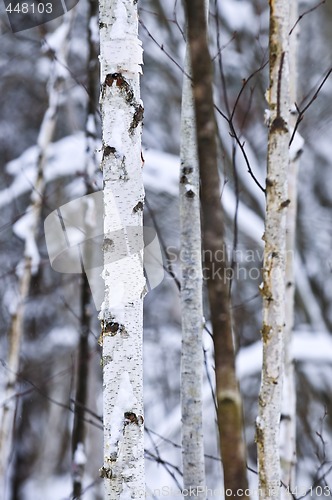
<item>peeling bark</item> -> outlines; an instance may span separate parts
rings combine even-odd
[[[288,145],[289,139],[288,123],[289,117],[289,80],[288,57],[289,6],[286,0],[270,0],[270,86],[268,92],[268,100],[270,116],[268,147],[266,191],[266,212],[264,240],[265,241],[263,271],[263,284],[261,291],[263,298],[263,325],[262,329],[263,357],[262,377],[259,398],[259,413],[256,424],[256,437],[258,453],[259,495],[262,500],[275,500],[280,498],[280,478],[279,430],[281,410],[284,335],[285,331],[285,261],[286,239],[286,214],[289,203],[287,188],[287,172],[289,161]]]
[[[100,99],[102,122],[104,197],[104,266],[105,297],[100,315],[102,330],[100,341],[103,347],[102,352],[104,408],[104,463],[100,470],[105,486],[105,498],[114,500],[130,498],[145,499],[143,412],[142,361],[143,298],[145,293],[145,281],[143,273],[143,250],[134,253],[133,248],[143,249],[142,209],[133,210],[133,206],[143,208],[144,192],[142,178],[141,143],[141,129],[143,109],[140,97],[139,76],[141,72],[142,50],[138,35],[137,4],[131,0],[100,0],[101,95]],[[128,232],[129,227],[135,227],[138,231]]]

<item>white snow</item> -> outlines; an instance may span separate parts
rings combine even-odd
[[[237,221],[239,230],[250,239],[256,242],[261,246],[263,246],[262,238],[264,231],[264,223],[262,218],[257,215],[254,211],[247,207],[244,203],[240,201],[238,207]],[[236,210],[236,196],[229,186],[226,184],[223,189],[221,200],[225,211],[230,218],[233,218]]]
[[[14,180],[10,186],[0,192],[0,207],[4,206],[25,193],[30,191],[35,183],[37,175],[36,168],[37,157],[38,153],[37,148],[35,146],[25,151],[18,159],[14,160],[7,165],[6,170],[9,174],[15,176]]]
[[[17,290],[12,286],[10,286],[5,289],[3,297],[3,304],[8,310],[11,315],[14,315],[17,309],[19,302],[19,295]]]
[[[62,47],[65,40],[68,34],[68,23],[64,22],[62,22],[55,31],[51,33],[46,35],[45,39],[46,43],[44,47],[43,46],[44,50],[52,49],[55,53]]]
[[[51,144],[48,149],[44,176],[46,184],[64,176],[71,176],[83,173],[85,162],[86,148],[85,136],[83,132],[79,132]],[[179,177],[180,161],[178,156],[150,149],[143,152],[144,159],[143,176],[145,187],[159,193],[168,193],[173,196],[178,196],[179,188]],[[38,149],[35,145],[25,151],[20,157],[10,162],[6,167],[7,173],[15,177],[11,185],[0,192],[0,208],[14,199],[30,191],[36,180],[36,166],[38,154]],[[112,143],[121,148],[121,131],[113,130]],[[101,150],[98,150],[98,159],[101,160]]]
[[[74,454],[73,460],[75,464],[80,465],[85,465],[87,461],[87,459],[84,448],[84,444],[80,442],[80,443],[77,444],[77,447]]]
[[[83,172],[85,163],[85,145],[84,134],[82,132],[67,137],[55,143],[50,144],[47,154],[46,166],[44,174],[44,178],[46,183],[50,182],[60,177],[75,175]],[[35,183],[37,174],[36,169],[39,150],[38,146],[32,146],[25,151],[20,157],[7,164],[6,169],[7,173],[15,177],[11,185],[0,192],[0,207],[10,202],[14,199],[30,191]]]
[[[27,480],[20,491],[21,498],[25,500],[68,500],[71,496],[70,494],[72,490],[72,478],[70,474],[58,476],[53,475],[48,478],[34,477]],[[86,477],[83,485],[84,495],[84,500],[95,500],[96,496],[95,488],[89,488],[87,487],[95,481],[90,477]]]
[[[99,44],[99,35],[98,20],[97,16],[94,16],[90,18],[89,27],[91,34],[92,43]]]
[[[332,339],[329,334],[322,332],[312,333],[305,331],[297,331],[293,334],[291,350],[295,361],[320,364],[323,363],[328,363],[332,365]],[[262,343],[259,341],[251,345],[240,350],[236,360],[236,368],[239,379],[254,375],[260,372],[262,364]]]
[[[52,329],[45,338],[45,342],[50,350],[55,347],[59,346],[63,347],[64,346],[72,347],[76,345],[78,340],[78,333],[76,329],[68,327],[61,328],[57,327]]]
[[[48,159],[44,176],[45,178],[45,182],[49,182],[60,177],[68,175],[68,176],[83,172],[86,158],[84,134],[81,132],[77,133],[77,134],[64,138],[57,142],[50,145],[48,152]]]
[[[179,183],[180,161],[179,157],[166,153],[150,149],[143,151],[144,162],[143,173],[143,179],[145,187],[152,190],[157,193],[168,193],[173,196],[178,196],[179,192]]]
[[[36,63],[37,71],[40,76],[43,80],[48,80],[49,78],[50,73],[52,65],[52,61],[46,56],[42,57],[40,57]]]
[[[270,122],[271,117],[271,113],[270,109],[265,109],[264,112],[264,123],[268,126]]]
[[[40,257],[37,244],[35,239],[36,219],[36,215],[35,211],[30,209],[13,225],[13,230],[16,235],[20,238],[25,241],[25,245],[24,256],[31,258],[31,271],[33,275],[37,272],[40,261]],[[18,268],[18,273],[22,269]]]
[[[250,32],[254,32],[257,27],[257,17],[254,12],[251,3],[244,1],[239,1],[235,2],[232,0],[224,0],[221,2],[219,2],[219,6],[221,13],[232,30],[240,31],[245,30]]]
[[[305,143],[304,139],[300,134],[300,133],[296,131],[292,142],[289,151],[289,157],[291,161],[293,161],[299,157],[303,150],[304,144]],[[293,131],[291,130],[290,132],[292,136]]]
[[[144,159],[143,178],[145,187],[157,193],[167,193],[173,196],[178,196],[179,190],[179,180],[180,162],[179,157],[158,151],[149,149],[143,152]],[[243,202],[240,201],[238,211],[238,225],[240,230],[248,237],[263,246],[262,238],[264,231],[264,224],[263,219],[246,206]],[[236,206],[236,197],[230,187],[226,183],[223,188],[222,195],[222,202],[225,211],[230,218],[234,217]]]
[[[96,132],[95,119],[93,114],[89,114],[86,125],[86,130],[91,134],[96,134]]]

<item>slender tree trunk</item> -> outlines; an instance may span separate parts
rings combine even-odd
[[[42,122],[37,140],[38,156],[36,168],[37,174],[30,199],[30,203],[25,214],[14,226],[14,230],[18,236],[25,240],[24,255],[17,268],[17,274],[19,279],[18,288],[19,301],[16,309],[12,316],[9,330],[8,343],[7,377],[3,402],[0,403],[0,496],[6,499],[6,480],[8,476],[10,454],[12,450],[13,441],[14,419],[16,404],[15,394],[20,360],[20,350],[23,337],[24,316],[26,303],[28,297],[31,279],[32,275],[38,271],[39,261],[39,256],[36,242],[38,234],[45,185],[44,178],[44,169],[47,158],[47,149],[53,137],[55,129],[59,99],[59,91],[63,82],[63,64],[65,64],[67,52],[67,37],[70,29],[72,14],[64,20],[65,28],[62,32],[62,37],[56,49],[56,60],[54,57],[54,66],[51,73],[48,86],[48,107]]]
[[[143,109],[140,99],[139,76],[141,72],[142,50],[138,35],[137,3],[132,0],[100,0],[101,94],[100,98],[103,134],[104,213],[104,266],[105,296],[100,316],[102,327],[101,341],[103,346],[102,352],[104,399],[104,463],[100,471],[105,483],[105,499],[131,498],[145,499],[142,364],[142,337],[143,299],[145,292],[145,281],[143,273],[143,246],[142,213],[144,197],[141,154],[141,123],[143,116]]]
[[[201,192],[203,227],[204,265],[206,273],[214,342],[218,413],[218,421],[225,490],[232,490],[232,498],[238,498],[237,490],[247,490],[246,463],[246,456],[243,432],[243,420],[241,399],[235,372],[235,361],[228,281],[226,277],[227,267],[227,253],[224,238],[224,217],[220,197],[220,186],[217,162],[217,152],[216,137],[217,133],[212,92],[212,67],[207,40],[207,27],[204,0],[186,0],[188,32],[193,78],[193,90],[196,120],[198,153],[201,182]],[[188,191],[190,197],[198,196],[194,191]],[[219,255],[223,251],[224,259],[221,263]]]
[[[77,361],[76,393],[75,398],[75,408],[73,430],[72,441],[73,463],[73,499],[81,499],[84,468],[86,462],[85,455],[85,409],[87,402],[89,367],[89,341],[90,319],[90,306],[91,294],[88,280],[85,274],[82,276],[81,293],[81,328]]]
[[[266,191],[266,214],[264,239],[265,243],[263,271],[263,285],[261,289],[263,300],[263,324],[262,328],[263,356],[262,378],[259,399],[259,414],[256,425],[256,438],[257,442],[260,498],[264,500],[280,498],[280,478],[279,429],[280,423],[283,369],[283,350],[285,327],[285,260],[286,238],[286,209],[289,203],[287,189],[287,172],[289,161],[288,145],[289,139],[288,119],[289,115],[289,81],[288,58],[289,6],[288,0],[270,0],[270,84],[268,94],[270,117],[268,144]]]
[[[199,167],[198,163],[194,105],[191,79],[185,75],[191,75],[191,68],[189,46],[187,44],[183,82],[181,116],[181,144],[180,157],[181,161],[180,184],[181,261],[182,272],[181,289],[182,325],[181,391],[182,419],[182,444],[183,484],[185,489],[191,492],[193,496],[202,500],[206,498],[205,489],[205,472],[202,409],[202,390],[203,368],[202,333],[203,324],[201,234],[199,189]],[[206,6],[208,10],[208,1]]]
[[[81,287],[81,327],[77,363],[75,409],[72,440],[72,464],[73,486],[73,497],[79,499],[82,494],[83,480],[86,461],[85,446],[86,429],[85,422],[85,408],[87,404],[89,371],[89,337],[91,314],[91,292],[87,276],[83,273]],[[97,148],[95,115],[97,111],[98,98],[97,93],[99,78],[96,71],[97,57],[97,43],[94,36],[95,29],[97,29],[98,0],[90,0],[87,33],[88,31],[89,51],[87,61],[88,87],[88,96],[86,126],[86,194],[93,193],[92,183],[93,177],[98,167],[95,152]],[[87,221],[88,224],[92,222]]]
[[[297,188],[298,159],[296,155],[290,162],[288,173],[288,198],[290,202],[287,212],[286,229],[286,305],[284,359],[284,372],[282,414],[280,429],[280,439],[281,479],[284,485],[288,486],[291,492],[295,486],[296,444],[296,392],[294,366],[291,350],[292,335],[294,323],[294,308],[295,278],[294,274],[296,243]],[[297,25],[290,36],[289,44],[290,90],[290,103],[293,108],[293,112],[290,116],[290,126],[294,128],[296,119],[295,107],[297,92],[297,42],[299,31]],[[294,26],[298,18],[298,9],[297,0],[290,2],[290,30]],[[282,499],[292,498],[286,488],[282,488]]]

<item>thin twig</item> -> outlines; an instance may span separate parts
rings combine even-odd
[[[291,35],[297,25],[302,19],[303,17],[312,12],[318,8],[322,5],[326,3],[326,0],[323,0],[317,4],[313,7],[302,13],[298,18],[294,25],[291,29],[289,33],[289,37]]]
[[[185,72],[183,68],[167,51],[164,47],[164,45],[159,43],[151,33],[146,26],[142,20],[140,18],[139,22],[142,27],[146,32],[147,34],[160,49],[176,66],[187,78],[191,79],[191,77]]]
[[[332,72],[332,67],[331,67],[319,85],[313,96],[308,103],[302,110],[295,104],[298,115],[292,134],[289,143],[289,147],[290,147],[293,141],[299,125],[300,123],[303,119],[305,113],[312,104],[317,98],[320,91],[326,82]]]

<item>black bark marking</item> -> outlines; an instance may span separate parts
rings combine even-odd
[[[129,425],[127,424],[133,423],[139,426],[143,424],[144,422],[144,418],[140,415],[137,416],[135,413],[131,412],[125,412],[124,415],[124,425]]]
[[[195,194],[193,190],[189,189],[186,193],[185,196],[188,198],[194,198]]]
[[[133,211],[135,213],[139,211],[142,211],[143,209],[143,205],[142,201],[140,201],[134,206]]]
[[[193,172],[193,168],[191,167],[183,167],[182,170],[183,175],[188,175],[192,173]]]
[[[102,161],[106,159],[105,158],[111,155],[112,154],[116,156],[116,150],[115,148],[110,146],[106,146],[103,151],[103,156]]]
[[[285,121],[282,117],[278,115],[273,121],[271,125],[271,132],[273,132],[278,131],[287,133],[288,131],[287,125]]]
[[[111,74],[107,74],[105,80],[105,85],[112,87],[114,82],[115,82],[117,87],[121,90],[125,97],[126,102],[130,104],[133,104],[134,98],[134,94],[133,90],[131,86],[123,76],[121,73],[113,73]]]
[[[291,202],[291,201],[292,200],[288,199],[286,200],[280,204],[280,209],[282,209],[288,207]]]
[[[111,322],[103,321],[102,322],[102,335],[107,335],[114,336],[118,333],[119,333],[123,336],[126,332],[124,325],[120,324],[117,322],[109,321]]]
[[[104,467],[104,466],[99,469],[99,474],[101,478],[105,478],[110,479],[112,478],[112,469],[108,467]]]
[[[133,117],[132,122],[129,129],[129,133],[133,134],[134,129],[138,127],[138,126],[143,120],[144,113],[144,109],[142,105],[140,104],[136,105],[135,106],[135,112]]]

